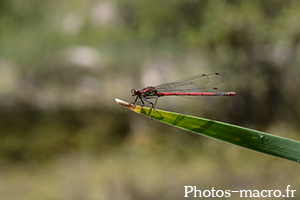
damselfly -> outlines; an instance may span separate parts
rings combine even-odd
[[[205,74],[197,75],[183,79],[173,82],[166,83],[156,86],[150,86],[140,90],[136,89],[132,89],[131,92],[132,96],[136,96],[135,101],[131,104],[135,104],[141,102],[143,107],[148,104],[151,104],[153,109],[155,108],[158,98],[164,96],[178,96],[201,97],[213,97],[230,96],[234,96],[237,94],[234,92],[225,92],[215,87],[213,87],[221,83],[225,80],[224,76],[219,73],[214,73],[210,74]],[[154,103],[148,99],[155,99]]]

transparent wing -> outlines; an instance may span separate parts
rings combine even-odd
[[[159,85],[155,87],[158,92],[223,92],[217,88],[213,88],[213,86],[217,85],[223,82],[225,79],[223,75],[218,73],[213,73],[211,74],[205,74],[197,75],[183,79],[173,82],[166,83]]]

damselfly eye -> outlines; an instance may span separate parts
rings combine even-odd
[[[131,92],[132,97],[133,96],[137,95],[138,91],[137,89],[132,89]]]

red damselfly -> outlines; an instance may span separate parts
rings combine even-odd
[[[148,104],[151,104],[153,109],[155,108],[158,98],[164,96],[179,96],[202,97],[213,97],[230,96],[234,96],[237,94],[234,92],[225,92],[215,87],[213,87],[223,82],[225,79],[223,75],[219,73],[214,73],[210,74],[203,74],[197,75],[179,80],[174,82],[165,83],[157,86],[150,86],[140,90],[136,89],[132,89],[131,92],[132,96],[136,96],[135,101],[131,104],[135,104],[141,102],[143,107]],[[155,99],[154,103],[148,99]]]

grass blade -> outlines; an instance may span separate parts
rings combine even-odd
[[[293,161],[300,162],[300,142],[293,140],[281,137],[258,131],[238,126],[207,119],[186,115],[162,110],[156,109],[154,110],[150,108],[134,105],[116,98],[116,102],[123,106],[124,106],[137,113],[148,116],[161,122],[189,131],[225,142],[263,153],[286,159]]]

